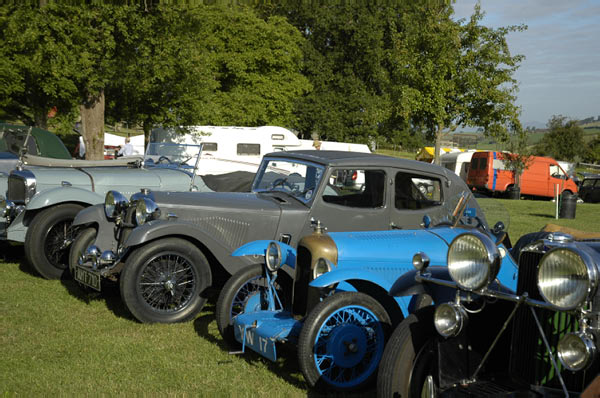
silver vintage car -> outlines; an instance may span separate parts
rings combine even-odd
[[[229,276],[244,267],[263,262],[262,258],[249,256],[232,257],[231,253],[243,244],[257,240],[277,240],[296,247],[301,237],[312,233],[312,227],[318,220],[331,231],[367,231],[409,228],[420,228],[424,216],[442,212],[444,201],[467,189],[463,181],[450,170],[422,162],[364,153],[310,150],[271,153],[264,156],[249,193],[145,192],[128,199],[124,194],[114,191],[108,192],[104,205],[93,206],[79,213],[74,223],[81,231],[71,249],[70,262],[76,281],[100,291],[104,280],[119,282],[122,299],[135,318],[142,322],[179,322],[193,319],[205,303],[210,287],[220,288]],[[351,172],[360,175],[360,184],[350,186],[338,177]],[[279,280],[281,287],[291,286],[291,269],[284,269]]]
[[[201,146],[177,144],[150,143],[144,158],[134,157],[97,161],[47,158],[28,154],[21,156],[16,168],[8,175],[0,176],[0,186],[5,186],[6,196],[0,197],[0,217],[4,218],[0,231],[0,240],[23,243],[27,260],[40,275],[48,279],[60,278],[67,268],[69,247],[75,237],[71,223],[79,211],[88,206],[103,202],[107,191],[117,189],[127,194],[132,194],[142,189],[181,191],[209,190],[196,174]]]

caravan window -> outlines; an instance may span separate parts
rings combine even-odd
[[[240,143],[241,144],[237,144],[237,154],[243,156],[260,155],[260,144],[256,144]]]
[[[218,144],[216,143],[209,143],[207,142],[202,144],[203,145],[202,150],[205,151],[217,151],[218,147]]]

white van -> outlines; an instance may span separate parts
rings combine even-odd
[[[466,182],[468,174],[470,164],[472,156],[476,151],[470,150],[472,151],[459,152],[445,153],[440,156],[441,165],[446,168],[452,171],[459,176]]]

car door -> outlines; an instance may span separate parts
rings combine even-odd
[[[339,231],[384,230],[389,229],[389,177],[385,168],[348,168],[338,167],[329,170],[324,188],[320,190],[310,212],[310,219],[319,220],[330,232]]]
[[[442,214],[446,212],[444,208],[444,202],[452,198],[447,198],[444,190],[446,185],[446,178],[440,175],[425,174],[411,170],[396,170],[392,179],[392,189],[393,199],[390,204],[391,210],[391,228],[398,229],[418,228],[422,226],[424,215],[428,215],[433,219],[439,219]]]

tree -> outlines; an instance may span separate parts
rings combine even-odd
[[[442,134],[453,131],[457,126],[481,126],[490,135],[501,141],[507,140],[509,129],[520,130],[520,123],[518,119],[519,109],[515,104],[516,81],[512,76],[523,56],[511,56],[506,41],[506,35],[511,32],[523,30],[523,26],[516,26],[494,29],[479,25],[483,15],[478,4],[469,22],[451,20],[453,9],[449,3],[426,2],[411,3],[411,9],[402,16],[402,27],[394,36],[394,68],[392,76],[394,91],[392,97],[394,117],[410,120],[411,124],[424,125],[429,129],[429,136],[435,139],[436,163],[439,163],[439,150]]]
[[[538,154],[552,157],[558,160],[563,160],[573,162],[577,158],[585,155],[587,148],[583,139],[583,129],[579,126],[577,121],[568,119],[567,117],[560,115],[553,115],[547,123],[548,132],[543,137],[536,148]]]
[[[515,182],[514,187],[520,191],[520,186],[522,173],[527,170],[533,161],[533,157],[528,146],[528,136],[531,131],[530,129],[510,131],[506,145],[507,152],[503,153],[504,160],[503,161],[506,169],[512,171]]]

